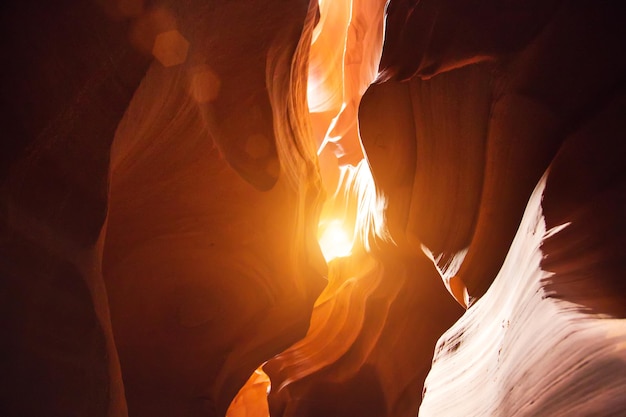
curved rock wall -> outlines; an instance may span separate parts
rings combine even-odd
[[[63,1],[53,3],[29,1],[1,6],[2,139],[0,143],[0,414],[8,416],[224,416],[237,391],[262,363],[272,382],[268,405],[263,403],[264,375],[251,379],[250,391],[233,402],[232,415],[321,416],[506,415],[623,415],[626,291],[624,283],[626,108],[624,91],[626,26],[620,3],[565,0],[523,2],[399,0],[307,1]],[[319,218],[342,212],[355,231],[351,255],[324,262],[317,240]]]
[[[514,4],[494,9],[448,5],[440,2],[390,2],[385,47],[381,61],[380,85],[371,86],[361,105],[361,135],[381,190],[393,195],[409,188],[411,173],[397,167],[413,166],[413,199],[398,198],[396,227],[389,207],[390,226],[416,250],[420,248],[432,258],[449,290],[461,304],[472,306],[439,341],[419,415],[621,415],[626,407],[619,392],[624,391],[624,304],[623,219],[616,213],[623,212],[624,156],[622,143],[624,111],[622,80],[625,69],[624,56],[610,52],[626,38],[617,4],[563,1],[534,5],[524,12]],[[386,125],[362,117],[374,113],[379,99],[398,109],[387,111],[394,126],[388,147],[380,137]],[[490,14],[497,15],[533,20],[533,32],[511,34],[511,27],[491,26]],[[460,29],[445,24],[459,18],[462,10],[478,25],[468,39],[459,37]],[[471,43],[486,27],[510,46]],[[416,157],[395,150],[412,139]],[[399,54],[397,46],[403,44],[415,54]],[[446,217],[446,213],[459,213],[444,222],[427,220]],[[528,204],[529,196],[543,174],[544,179]],[[429,22],[428,27],[411,24],[416,21]],[[473,143],[461,156],[458,149]],[[410,78],[402,84],[392,80]]]
[[[566,223],[548,230],[541,206],[546,181],[544,177],[532,195],[517,233],[502,268],[487,293],[456,323],[439,339],[432,369],[426,381],[424,401],[419,409],[422,416],[461,415],[475,416],[492,415],[520,416],[621,415],[626,408],[626,400],[622,394],[626,381],[626,329],[623,319],[580,310],[587,305],[579,299],[574,302],[556,288],[546,289],[546,282],[562,279],[560,268],[547,268],[547,262],[552,266],[564,265],[553,257],[550,241],[577,232],[568,230],[574,223]],[[599,275],[591,274],[587,279],[602,279]],[[571,259],[566,264],[572,268]]]
[[[210,13],[198,13],[200,5],[171,5],[181,33],[189,43],[187,59],[170,67],[156,61],[146,74],[116,132],[112,160],[109,215],[104,260],[104,271],[130,414],[139,416],[202,415],[223,415],[240,387],[259,365],[305,335],[313,303],[324,284],[325,265],[315,241],[315,224],[319,209],[321,186],[306,110],[306,61],[316,9],[305,2],[286,8],[279,1],[268,8],[252,3],[215,2]],[[215,46],[222,39],[249,45],[246,55],[224,45]],[[248,26],[252,18],[266,23],[253,33]]]
[[[2,5],[0,32],[2,92],[1,96],[2,138],[0,142],[0,364],[0,414],[8,416],[126,416],[126,406],[121,375],[111,328],[107,298],[101,271],[103,241],[101,231],[106,220],[109,159],[109,151],[116,127],[148,66],[148,59],[129,45],[126,39],[128,19],[112,21],[97,3],[69,1],[57,2],[17,2]]]

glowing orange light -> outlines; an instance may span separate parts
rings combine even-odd
[[[253,373],[232,402],[226,414],[226,417],[268,417],[269,413],[267,401],[267,395],[270,390],[270,382],[269,378],[263,371],[261,367],[253,372]]]
[[[370,252],[370,240],[391,241],[384,219],[385,198],[378,193],[368,163],[359,151],[360,160],[339,160],[344,149],[361,149],[357,126],[358,104],[363,93],[376,76],[382,45],[383,21],[385,1],[359,2],[349,0],[319,1],[319,21],[313,30],[308,60],[307,102],[310,115],[311,128],[319,156],[322,182],[329,195],[320,214],[318,229],[318,242],[326,262],[360,253]],[[267,377],[259,368],[237,395],[227,413],[227,417],[268,417],[267,395],[271,386]],[[275,126],[279,159],[274,158],[267,163],[266,171],[277,177],[281,172],[298,180],[304,178],[299,173],[299,159],[294,162],[291,149],[280,135],[281,130]],[[244,150],[251,158],[264,159],[271,152],[269,139],[259,134],[244,138]],[[272,102],[272,107],[278,110],[285,99],[284,91],[270,87],[269,91],[277,91]],[[219,85],[210,76],[207,81],[210,98],[219,94]],[[283,113],[276,112],[275,123],[280,126]]]
[[[327,262],[337,258],[349,256],[351,253],[353,245],[353,240],[343,226],[341,222],[337,220],[333,220],[325,225],[320,226],[320,230],[321,234],[319,238],[319,242],[323,255]]]

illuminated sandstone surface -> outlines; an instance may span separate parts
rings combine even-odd
[[[624,93],[620,86],[626,60],[611,49],[626,38],[621,15],[613,4],[596,8],[585,2],[549,2],[542,5],[515,5],[486,11],[467,1],[451,7],[442,2],[422,2],[411,10],[409,21],[402,18],[407,3],[396,2],[397,9],[389,5],[386,42],[381,61],[380,85],[372,85],[362,100],[360,112],[361,136],[381,192],[405,194],[413,171],[412,199],[400,198],[396,208],[388,207],[391,228],[393,208],[404,222],[409,246],[423,249],[433,260],[449,290],[461,304],[473,303],[466,313],[438,342],[432,369],[427,380],[420,415],[622,415],[626,407],[622,394],[626,386],[625,354],[624,217],[624,168],[625,147],[619,138],[624,132]],[[411,145],[389,147],[377,137],[389,128],[402,144],[414,143],[414,155],[397,152]],[[445,22],[459,20],[462,12],[464,22],[480,23],[469,37],[462,37]],[[530,19],[532,32],[512,31],[515,25],[490,26],[497,14],[499,25],[509,18]],[[504,44],[472,43],[486,29],[499,34]],[[412,21],[436,16],[427,37]],[[396,107],[385,112],[384,127],[370,119],[384,109],[383,103]],[[419,45],[415,55],[399,54],[398,45]],[[383,170],[402,157],[401,169]]]
[[[293,7],[283,12],[280,3],[271,8],[225,2],[217,5],[209,31],[193,7],[176,13],[182,33],[186,33],[190,45],[188,60],[176,66],[154,63],[146,74],[116,132],[112,150],[110,196],[103,272],[109,295],[112,321],[123,371],[129,415],[223,415],[238,389],[259,365],[301,337],[306,330],[313,303],[325,283],[325,266],[315,239],[321,189],[314,144],[297,130],[307,131],[307,119],[299,120],[298,106],[306,110],[305,84],[299,92],[293,81],[306,76],[306,65],[298,71],[298,53],[306,57],[310,40],[303,32],[312,30],[314,10]],[[262,45],[243,54],[237,49],[214,45],[222,38]],[[247,25],[251,17],[273,20],[250,36]],[[295,52],[301,36],[303,45]]]
[[[347,149],[361,148],[357,130],[356,108],[366,87],[375,77],[375,64],[379,55],[382,35],[375,30],[382,22],[383,2],[356,2],[350,2],[352,19],[346,23],[348,28],[342,72],[344,87],[344,105],[334,112],[322,146],[320,158],[329,158],[323,153],[332,148],[342,175],[337,180],[337,189],[322,211],[320,222],[322,251],[324,243],[323,235],[325,226],[338,218],[347,230],[356,230],[351,256],[332,260],[329,265],[329,283],[317,302],[312,317],[309,331],[304,339],[268,362],[264,367],[273,382],[269,398],[271,414],[279,416],[356,415],[414,415],[418,405],[423,381],[430,364],[434,343],[443,330],[453,323],[460,312],[439,284],[440,279],[433,265],[420,250],[414,255],[385,227],[378,226],[381,205],[389,209],[395,196],[378,194],[367,185],[372,179],[367,161],[354,162]],[[386,357],[389,351],[401,352],[405,360],[398,362]],[[312,121],[319,123],[321,119],[315,117],[316,108],[312,107]],[[401,340],[418,339],[419,343],[403,344]],[[372,22],[369,31],[364,30],[364,22]],[[309,85],[309,96],[318,97]],[[436,317],[435,321],[425,322],[425,317]],[[314,80],[317,74],[313,72],[308,75]],[[376,117],[384,116],[381,110]],[[344,165],[351,162],[357,166]]]
[[[58,2],[28,1],[1,6],[2,139],[0,143],[0,416],[147,416],[312,417],[496,416],[623,415],[626,411],[626,296],[624,262],[626,223],[626,106],[624,93],[626,18],[618,2],[564,1],[323,0],[91,1],[62,0]]]
[[[306,94],[306,60],[316,12],[307,2],[280,4],[214,2],[209,11],[200,3],[146,5],[131,16],[121,16],[96,4],[65,2],[55,6],[16,5],[7,10],[11,37],[3,36],[14,55],[7,65],[10,78],[17,77],[6,98],[16,97],[17,107],[6,105],[8,131],[16,138],[2,154],[10,163],[3,167],[3,300],[7,364],[3,379],[2,415],[223,415],[237,391],[259,365],[305,335],[313,304],[325,284],[326,267],[316,240],[321,187],[315,151],[308,129]],[[258,28],[248,25],[254,18],[266,22]],[[153,63],[143,53],[154,54]]]
[[[559,270],[565,266],[562,260],[553,261],[547,272],[541,266],[555,254],[550,249],[541,249],[568,232],[568,223],[546,230],[546,222],[541,207],[541,200],[545,185],[544,178],[532,195],[516,236],[501,270],[486,294],[456,323],[439,339],[432,369],[426,381],[424,401],[420,409],[420,416],[463,415],[473,416],[494,415],[521,416],[622,415],[626,407],[626,399],[623,394],[626,383],[626,328],[623,319],[580,310],[580,306],[549,291],[551,281],[559,280]],[[589,260],[578,260],[575,273],[589,266]]]

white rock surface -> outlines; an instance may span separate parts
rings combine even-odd
[[[437,345],[432,368],[427,378],[419,416],[623,416],[626,405],[626,320],[581,312],[577,305],[546,296],[542,282],[551,275],[540,267],[543,254],[541,248],[542,241],[551,234],[561,231],[567,224],[547,232],[541,208],[541,200],[545,182],[545,175],[531,197],[520,227],[502,268],[488,292],[473,306],[440,339]]]

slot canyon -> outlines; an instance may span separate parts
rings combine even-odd
[[[0,6],[1,98],[0,159],[0,417],[441,417],[626,416],[626,11],[618,0],[8,0]]]

